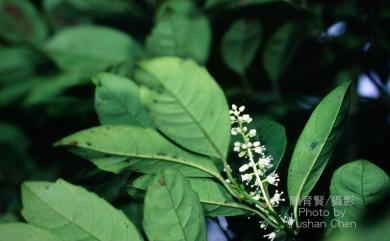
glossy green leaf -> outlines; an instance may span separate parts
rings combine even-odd
[[[241,215],[245,214],[250,213],[250,209],[246,206],[239,203],[235,202],[223,186],[213,180],[209,178],[186,178],[190,183],[192,188],[198,195],[204,211],[205,215],[214,217],[219,216],[232,216]],[[153,180],[155,175],[144,175],[131,182],[127,187],[128,194],[138,199],[147,189],[151,184]]]
[[[344,203],[333,202],[333,208],[340,213],[344,213],[344,215],[338,215],[334,217],[339,221],[344,222],[357,222],[364,213],[366,207],[385,195],[390,189],[390,181],[388,175],[384,171],[374,164],[366,160],[358,160],[344,165],[335,171],[331,182],[330,191],[331,196],[341,198]]]
[[[29,224],[22,223],[18,223],[14,222],[15,223],[6,223],[0,224],[0,241],[56,241],[62,241],[59,237],[53,234],[48,231]]]
[[[137,43],[128,35],[117,30],[106,27],[98,26],[79,25],[79,26],[67,28],[60,31],[51,39],[47,43],[44,48],[47,53],[60,68],[66,71],[89,72],[103,70],[112,65],[128,60],[134,60],[141,56],[141,50]]]
[[[189,17],[181,14],[171,13],[160,18],[153,30],[146,40],[146,51],[150,57],[165,56],[175,56],[185,58],[190,58],[202,64],[206,62],[209,52],[211,40],[211,28],[207,18],[201,15],[197,16]]]
[[[272,161],[273,167],[268,170],[271,172],[277,169],[283,157],[286,148],[287,142],[286,134],[284,126],[278,123],[271,120],[259,119],[258,121],[254,120],[253,124],[251,124],[251,128],[257,129],[257,137],[261,144],[266,147],[266,153],[272,156],[273,160]]]
[[[212,161],[208,158],[187,152],[171,143],[162,136],[154,129],[137,127],[138,126],[116,126],[101,126],[78,132],[63,139],[55,144],[70,147],[74,152],[90,160],[101,169],[117,173],[126,168],[135,171],[152,174],[160,172],[163,168],[174,167],[181,171],[186,176],[210,176],[220,177],[218,171]]]
[[[180,145],[192,151],[199,153],[216,157],[222,159],[226,158],[230,135],[230,122],[227,102],[223,92],[206,69],[199,66],[191,60],[184,60],[172,57],[160,57],[152,60],[141,62],[135,74],[135,80],[147,87],[141,90],[141,98],[149,110],[152,119],[159,129],[166,135]]]
[[[153,125],[149,117],[148,117],[146,109],[141,105],[139,89],[137,85],[132,81],[124,77],[108,73],[100,73],[93,76],[93,81],[96,86],[95,97],[95,109],[98,114],[100,122],[103,124],[126,125],[136,125],[145,127]]]
[[[254,20],[240,19],[233,23],[227,31],[224,36],[222,40],[221,51],[223,59],[227,66],[234,71],[242,76],[254,58],[260,44],[261,38],[261,26],[258,21]]]
[[[35,225],[46,229],[59,236],[63,241],[86,240],[109,241],[143,241],[142,237],[133,225],[122,212],[114,208],[107,202],[93,193],[87,191],[83,188],[73,185],[61,179],[54,183],[48,182],[25,182],[22,186],[22,198],[23,206],[22,215],[28,222]]]
[[[47,30],[46,25],[42,18],[40,17],[38,12],[34,5],[30,1],[22,0],[0,0],[0,36],[6,40],[13,43],[28,42],[35,42],[42,41],[47,35]]]
[[[307,123],[296,144],[292,157],[288,173],[288,194],[293,201],[294,211],[296,211],[300,200],[308,195],[315,185],[323,171],[335,147],[342,130],[343,125],[349,110],[350,96],[350,82],[345,82],[339,86],[326,96],[315,109]]]
[[[294,29],[294,23],[287,23],[275,32],[268,41],[265,47],[263,55],[263,64],[266,71],[268,75],[272,81],[277,81],[281,76],[288,66],[294,52],[296,43],[292,43],[292,36]]]
[[[193,191],[189,182],[177,171],[173,169],[168,169],[157,175],[148,189],[145,197],[144,210],[144,228],[149,240],[172,241],[206,241],[206,227],[202,209],[198,195]]]

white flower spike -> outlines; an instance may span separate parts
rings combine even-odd
[[[231,134],[242,138],[242,141],[236,141],[233,146],[233,150],[238,153],[238,157],[245,159],[245,162],[240,166],[239,171],[241,174],[241,181],[247,186],[251,201],[256,207],[262,209],[265,207],[271,210],[279,205],[279,203],[286,200],[282,196],[283,192],[276,191],[269,196],[269,185],[278,186],[280,179],[278,174],[273,170],[272,157],[266,154],[266,147],[259,141],[255,139],[257,134],[257,130],[248,128],[247,124],[253,121],[250,115],[242,113],[247,109],[243,106],[238,107],[233,104],[232,108],[229,112],[232,125]],[[294,223],[294,218],[285,216],[286,217],[280,219],[291,228]],[[269,239],[268,240],[273,241],[276,237],[276,231],[263,236]],[[266,229],[268,225],[266,221],[260,223],[260,228]]]

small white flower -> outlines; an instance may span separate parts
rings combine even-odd
[[[245,151],[241,151],[238,155],[240,158],[245,156],[247,152]]]
[[[269,156],[263,158],[259,158],[258,163],[259,167],[263,169],[266,169],[272,167],[271,160],[272,162],[272,158]]]
[[[239,169],[239,172],[244,172],[248,170],[249,169],[249,165],[247,164],[242,165]]]
[[[232,104],[232,110],[237,110],[237,106],[234,104]]]
[[[271,203],[274,207],[278,205],[281,201],[285,201],[285,199],[280,196],[283,194],[283,191],[279,193],[278,194],[278,190],[277,189],[274,195],[270,200]]]
[[[262,154],[265,150],[264,146],[256,146],[254,149],[255,152],[259,154]]]
[[[291,228],[293,226],[294,222],[294,218],[292,216],[288,216],[290,217],[287,217],[286,221],[287,225]]]
[[[251,174],[244,174],[240,176],[242,177],[241,178],[243,182],[247,181],[248,182],[252,179],[253,175]]]
[[[240,151],[240,147],[238,146],[236,146],[232,149],[236,152],[239,152]]]
[[[241,143],[237,141],[238,142],[234,142],[234,146],[236,146],[240,147],[241,145]]]
[[[229,184],[230,184],[230,180],[228,179],[226,179],[225,182]]]
[[[266,222],[260,222],[260,228],[264,230],[266,230],[266,229],[268,225]]]
[[[239,116],[240,112],[236,110],[233,112],[234,116]]]
[[[243,132],[247,132],[247,127],[244,127],[242,128]]]
[[[247,144],[242,144],[241,147],[243,149],[247,149]]]
[[[274,232],[270,232],[272,233],[263,236],[263,237],[267,237],[269,239],[267,240],[273,241],[276,237],[276,233]]]
[[[249,136],[252,137],[256,136],[256,130],[255,129],[251,129],[249,132]]]
[[[273,172],[269,175],[268,175],[266,179],[269,184],[273,185],[278,186],[278,182],[280,181],[279,176],[279,175],[274,172]]]
[[[248,123],[249,123],[253,120],[252,119],[248,114],[244,114],[243,116],[242,114],[242,121]]]
[[[260,194],[255,194],[257,195],[253,196],[253,199],[258,200],[256,201],[260,200],[261,197]]]
[[[260,145],[260,143],[261,142],[257,141],[253,143],[254,148],[255,147],[259,147]]]
[[[232,128],[231,131],[232,136],[233,135],[237,135],[238,134],[237,129],[238,128]]]
[[[245,110],[245,106],[241,106],[240,108],[239,106],[239,111],[242,112]]]

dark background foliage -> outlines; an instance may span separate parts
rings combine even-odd
[[[203,1],[196,1],[199,11],[210,20],[212,37],[208,59],[204,65],[223,89],[230,103],[246,105],[251,115],[272,119],[284,125],[287,133],[288,147],[279,171],[282,177],[286,177],[289,158],[299,135],[315,105],[338,84],[346,80],[353,81],[353,98],[350,114],[344,132],[329,164],[313,193],[328,196],[330,179],[335,169],[345,163],[358,159],[368,159],[388,172],[387,164],[390,133],[390,89],[389,56],[390,44],[389,37],[390,10],[388,1],[281,1],[237,0]],[[32,87],[31,80],[37,79],[34,88],[62,70],[40,49],[38,43],[26,40],[18,41],[9,40],[0,30],[0,48],[24,47],[32,51],[32,61],[5,72],[0,72],[0,145],[0,220],[19,220],[20,199],[19,190],[21,182],[32,179],[51,180],[61,177],[73,183],[86,186],[126,210],[136,222],[140,214],[136,203],[129,204],[129,197],[120,190],[131,173],[126,173],[116,176],[98,171],[88,162],[61,149],[51,147],[55,141],[69,134],[99,124],[93,105],[94,86],[88,78],[76,84],[64,85],[42,93],[44,101],[30,105],[26,99]],[[113,5],[123,3],[125,11],[109,11],[93,1],[86,1],[86,6],[80,7],[71,0],[43,1],[35,0],[33,3],[47,27],[46,39],[50,39],[61,28],[84,23],[108,26],[127,33],[143,45],[155,23],[154,17],[161,1],[111,1]],[[242,18],[261,23],[261,41],[249,66],[243,74],[237,74],[226,65],[221,54],[221,43],[226,32],[235,21]],[[283,56],[273,56],[284,67],[279,79],[272,81],[267,72],[263,58],[269,40],[278,29],[286,23],[294,23],[295,30],[288,40],[288,47]],[[236,235],[235,240],[250,239],[259,235],[258,222],[242,217],[228,218],[230,227]],[[13,15],[16,22],[6,26],[28,26],[21,29],[27,32],[34,23],[8,1],[11,5],[0,10],[0,15]],[[131,70],[124,65],[110,66],[106,70],[131,76]],[[302,233],[302,240],[311,240],[321,236],[321,232]],[[12,58],[0,51],[0,68]],[[0,25],[6,20],[0,18]]]

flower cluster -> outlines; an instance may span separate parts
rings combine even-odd
[[[233,104],[232,108],[229,112],[232,125],[231,133],[233,136],[240,135],[242,136],[243,142],[235,142],[233,150],[238,153],[239,158],[244,158],[248,161],[240,167],[238,172],[242,172],[241,179],[244,183],[254,189],[250,194],[253,199],[264,201],[265,199],[263,194],[264,190],[263,183],[266,182],[271,185],[278,186],[278,182],[280,181],[278,174],[274,172],[269,173],[270,168],[272,168],[272,157],[265,154],[266,148],[258,141],[251,141],[256,135],[256,129],[248,129],[247,124],[251,123],[252,119],[248,114],[243,114],[245,108],[244,106],[238,107]],[[285,200],[282,196],[283,192],[276,190],[273,196],[269,200],[269,201],[273,207],[277,206],[280,202]]]

